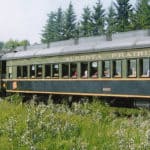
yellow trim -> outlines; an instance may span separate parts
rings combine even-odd
[[[9,81],[140,81],[138,80],[142,81],[147,80],[145,81],[150,80],[150,78],[98,78],[94,79],[90,78],[88,79],[84,79],[78,78],[80,79],[4,79],[2,80],[6,82]]]
[[[150,98],[150,94],[149,96],[141,95],[133,95],[119,94],[102,94],[88,93],[72,93],[66,92],[68,93],[64,92],[49,92],[35,91],[26,91],[12,90],[6,90],[6,92],[9,92],[18,93],[16,92],[21,93],[27,93],[42,94],[51,94],[66,95],[73,95],[88,96],[95,96],[110,97],[114,97],[129,98]]]

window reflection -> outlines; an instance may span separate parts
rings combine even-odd
[[[37,75],[35,75],[39,78],[42,78],[42,65],[40,64],[38,65],[37,66]]]
[[[21,78],[22,76],[21,70],[21,66],[17,66],[17,78]]]
[[[27,78],[28,76],[28,67],[27,66],[23,66],[23,78]]]
[[[30,65],[30,76],[31,78],[35,78],[35,65]]]
[[[149,77],[150,76],[150,72],[149,67],[150,69],[149,59],[147,58],[143,58],[145,59],[140,59],[140,73],[141,77]]]
[[[90,65],[90,77],[95,78],[99,77],[98,76],[98,62],[91,62]]]
[[[69,78],[69,64],[62,64],[62,77],[65,78]]]
[[[137,64],[136,59],[130,59],[132,60],[128,60],[128,77],[136,77],[137,76],[137,72],[136,68]]]
[[[50,78],[51,76],[51,65],[50,64],[46,64],[45,67],[45,78]]]
[[[110,61],[103,61],[102,63],[102,67],[103,77],[107,77],[105,78],[110,77]]]
[[[81,62],[81,77],[84,78],[88,78],[88,63],[87,62],[83,62],[82,64]]]
[[[71,78],[77,78],[78,73],[77,72],[77,64],[75,63],[71,63],[70,66],[70,74]]]
[[[55,78],[59,78],[59,65],[57,64],[53,64],[52,67],[52,77]]]
[[[12,76],[12,66],[9,66],[8,69],[8,78],[10,78],[11,80]]]
[[[121,77],[122,75],[122,61],[120,60],[115,60],[117,61],[113,61],[113,76],[116,77]]]

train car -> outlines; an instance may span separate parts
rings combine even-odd
[[[112,38],[108,38],[104,36],[86,37],[73,40],[69,40],[50,43],[50,48],[38,48],[11,52],[2,56],[1,60],[3,63],[3,68],[6,68],[6,74],[3,78],[4,85],[7,93],[17,93],[40,94],[45,94],[49,95],[53,94],[58,95],[68,95],[91,96],[121,98],[128,98],[148,100],[150,97],[150,30],[142,30],[138,31],[133,31],[122,33],[117,33],[112,36]]]

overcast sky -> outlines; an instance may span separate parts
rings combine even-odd
[[[46,23],[47,18],[47,14],[51,12],[52,11],[56,11],[58,7],[62,7],[63,10],[66,10],[70,2],[70,0],[0,0],[0,41],[7,42],[9,39],[20,40],[28,39],[32,44],[36,42],[40,44],[41,31],[43,27]],[[72,0],[73,5],[75,11],[78,16],[82,13],[83,7],[88,6],[92,8],[92,6],[98,1],[96,0]],[[108,8],[113,0],[101,0],[102,4],[103,4],[104,8]],[[133,1],[135,0],[130,0]]]

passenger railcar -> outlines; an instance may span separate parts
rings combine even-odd
[[[23,93],[46,94],[76,95],[89,96],[111,97],[134,98],[150,99],[150,30],[145,30],[143,31],[133,31],[125,33],[117,33],[112,36],[112,40],[107,40],[106,36],[101,36],[81,38],[74,40],[70,40],[50,43],[50,48],[40,48],[16,51],[3,55],[1,58],[3,69],[3,88],[6,88],[6,92]]]

